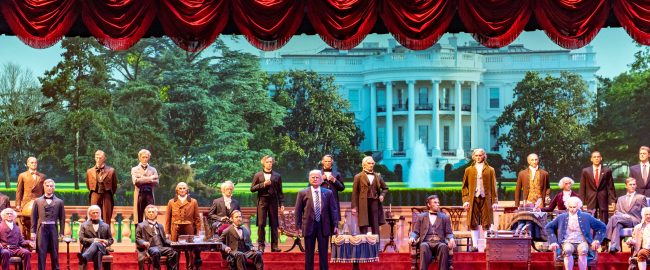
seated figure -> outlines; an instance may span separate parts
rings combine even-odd
[[[230,264],[232,269],[237,270],[246,270],[246,263],[250,260],[257,270],[263,269],[262,253],[254,248],[250,236],[250,232],[246,227],[242,226],[243,221],[241,212],[235,209],[231,214],[232,225],[227,228],[221,235],[221,241],[224,247],[222,253]]]
[[[113,244],[113,239],[109,225],[101,220],[101,208],[97,205],[91,205],[86,212],[89,219],[82,224],[79,231],[79,240],[82,246],[80,254],[80,265],[84,266],[84,270],[87,262],[92,261],[95,270],[101,269],[101,264],[102,256],[108,254],[107,247]]]
[[[556,207],[558,211],[562,212],[566,211],[565,201],[570,197],[579,197],[578,194],[572,191],[572,185],[574,184],[574,180],[569,177],[564,177],[559,181],[558,186],[560,187],[561,191],[555,195],[551,202],[547,206],[540,209],[541,211],[546,212],[553,212]]]
[[[157,222],[158,210],[155,205],[147,205],[144,211],[145,219],[137,225],[136,232],[136,243],[138,251],[138,258],[139,270],[144,270],[144,261],[148,258],[151,260],[154,270],[160,270],[160,260],[161,256],[167,256],[167,270],[176,270],[176,261],[178,258],[178,254],[171,246],[171,242],[165,235],[163,225]]]
[[[647,270],[647,261],[650,256],[650,207],[644,207],[641,212],[642,214],[642,219],[641,223],[636,225],[633,230],[632,238],[625,242],[629,245],[634,247],[634,252],[633,256],[637,256],[637,265],[639,270]]]
[[[440,202],[437,195],[432,195],[427,198],[428,212],[418,214],[414,223],[412,232],[409,237],[409,243],[419,245],[420,249],[420,270],[424,270],[429,269],[429,265],[433,260],[435,255],[438,261],[438,269],[443,270],[451,269],[451,264],[449,250],[455,248],[455,242],[453,232],[451,228],[451,222],[449,217],[440,211]]]
[[[550,245],[549,248],[564,260],[565,269],[573,269],[574,263],[573,257],[577,254],[578,258],[578,265],[580,270],[586,270],[588,265],[589,260],[594,258],[594,253],[598,248],[605,235],[606,225],[591,215],[580,210],[582,206],[582,201],[577,197],[571,197],[565,202],[568,212],[558,215],[554,220],[547,224],[545,229],[548,236]]]
[[[648,206],[646,198],[643,194],[636,194],[636,178],[626,178],[626,189],[627,193],[617,199],[616,210],[613,216],[610,217],[607,225],[606,238],[609,242],[609,252],[614,253],[620,250],[619,243],[620,235],[619,233],[622,228],[631,228],[640,223],[641,221],[641,211],[643,208]]]
[[[0,223],[0,245],[2,249],[0,251],[2,267],[2,270],[8,270],[10,257],[17,256],[22,258],[22,270],[31,270],[31,254],[30,250],[25,248],[33,248],[33,244],[23,238],[20,228],[15,222],[17,214],[12,208],[5,208],[0,214],[2,218],[3,222]]]

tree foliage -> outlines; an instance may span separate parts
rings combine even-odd
[[[568,72],[562,72],[559,77],[547,76],[543,77],[534,72],[528,72],[523,80],[518,83],[513,92],[514,102],[507,106],[502,114],[497,120],[497,128],[508,131],[499,137],[498,144],[507,146],[507,154],[505,158],[505,166],[511,171],[519,171],[527,166],[526,156],[531,153],[537,153],[540,158],[540,164],[547,169],[554,180],[564,176],[571,176],[575,178],[587,159],[588,147],[591,137],[587,124],[594,118],[593,95],[589,92],[586,84],[579,75]]]

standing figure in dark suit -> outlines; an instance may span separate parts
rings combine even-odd
[[[607,224],[607,229],[606,238],[609,242],[609,253],[615,253],[620,251],[619,242],[620,236],[619,231],[624,228],[632,228],[641,222],[641,211],[643,208],[648,206],[646,198],[644,195],[636,193],[636,179],[630,177],[626,179],[626,194],[618,198],[616,206],[616,211]]]
[[[473,164],[465,169],[462,184],[462,196],[463,206],[467,212],[467,227],[471,230],[472,242],[472,251],[477,251],[478,240],[485,237],[483,231],[488,229],[493,222],[493,213],[498,207],[498,201],[495,170],[486,162],[487,157],[486,152],[479,148],[472,151]]]
[[[440,202],[437,195],[432,195],[427,198],[427,205],[429,212],[418,214],[414,222],[413,229],[409,237],[409,244],[415,244],[420,246],[420,270],[424,270],[429,269],[429,265],[436,256],[439,265],[438,269],[443,270],[447,270],[451,268],[451,261],[449,257],[449,250],[451,250],[456,246],[453,232],[451,228],[451,223],[450,219],[447,215],[440,211]]]
[[[323,176],[323,182],[321,186],[328,189],[332,191],[336,202],[337,211],[340,211],[340,203],[338,193],[340,191],[344,191],[345,187],[341,173],[333,169],[333,159],[332,155],[327,154],[321,159],[322,168],[321,172]]]
[[[211,225],[212,234],[218,231],[222,227],[221,231],[226,228],[226,224],[230,224],[231,222],[229,218],[232,211],[236,210],[240,210],[240,206],[239,202],[232,197],[233,192],[234,188],[234,184],[229,180],[222,183],[220,188],[223,196],[214,200],[208,215],[209,221]]]
[[[101,269],[101,261],[103,256],[108,254],[107,247],[113,244],[113,239],[109,225],[101,220],[101,208],[97,205],[91,205],[87,211],[88,220],[82,224],[79,230],[79,241],[82,245],[80,256],[80,263],[83,267],[90,261],[92,261],[95,270]]]
[[[149,162],[151,155],[150,151],[143,149],[138,152],[139,164],[131,169],[132,182],[135,186],[134,199],[134,220],[142,223],[144,208],[148,205],[155,204],[154,197],[154,188],[159,184],[159,177],[157,171],[154,167],[149,165]]]
[[[319,269],[324,270],[328,269],[328,244],[329,236],[333,234],[338,234],[337,224],[340,217],[332,191],[321,187],[323,181],[321,171],[317,170],[312,170],[309,174],[309,181],[311,186],[298,192],[295,207],[295,212],[297,227],[301,228],[305,243],[305,269],[312,270],[314,266],[315,243],[318,242],[319,257]]]
[[[256,250],[252,244],[250,236],[250,232],[246,227],[242,226],[243,221],[241,212],[238,210],[234,210],[231,214],[232,225],[225,230],[221,236],[221,241],[224,245],[223,252],[226,258],[225,258],[230,264],[232,270],[246,270],[247,261],[251,261],[257,270],[263,270],[264,265],[263,264],[262,251]]]
[[[280,211],[284,211],[284,197],[282,189],[282,180],[280,174],[272,170],[274,162],[274,158],[267,155],[262,158],[261,162],[263,166],[263,171],[256,173],[253,178],[250,192],[257,192],[257,210],[258,242],[258,249],[263,252],[265,247],[265,229],[268,216],[271,232],[271,252],[278,252],[282,251],[278,247],[278,206]]]
[[[63,201],[55,196],[54,197],[55,183],[51,178],[44,181],[44,195],[35,200],[32,212],[32,221],[31,232],[32,240],[37,240],[38,266],[38,270],[45,270],[47,253],[50,253],[50,262],[53,270],[59,270],[58,249],[58,239],[63,235],[59,233],[64,231],[64,227],[65,211]]]
[[[548,172],[540,168],[539,167],[539,158],[537,154],[533,153],[528,155],[527,159],[529,167],[519,172],[518,174],[515,192],[515,206],[520,207],[521,193],[523,188],[523,207],[531,209],[538,209],[545,206],[546,199],[550,200],[550,184]]]
[[[28,170],[22,173],[18,177],[16,192],[16,202],[15,200],[16,210],[22,216],[19,220],[24,239],[31,239],[30,233],[31,225],[31,211],[33,200],[43,195],[44,192],[43,183],[47,176],[37,171],[38,163],[37,159],[34,157],[29,157],[27,160],[27,164]]]
[[[572,185],[574,184],[574,180],[569,177],[563,177],[558,184],[561,190],[555,195],[553,199],[548,206],[539,209],[544,212],[553,212],[557,206],[558,211],[566,211],[565,203],[569,197],[578,197],[578,194],[572,191]]]
[[[22,270],[31,270],[31,252],[27,248],[32,248],[32,243],[24,239],[16,223],[15,225],[16,212],[10,208],[6,208],[0,213],[3,221],[0,225],[0,240],[1,250],[0,250],[2,266],[2,270],[9,270],[9,261],[11,256],[18,256],[22,258]]]
[[[637,181],[637,193],[650,197],[650,180],[648,176],[650,171],[650,164],[649,159],[650,151],[650,147],[646,146],[641,146],[639,150],[639,164],[634,165],[630,167],[629,172],[629,177],[635,178]]]
[[[388,191],[388,188],[380,174],[374,172],[375,160],[370,156],[366,156],[362,161],[363,171],[354,176],[353,184],[351,208],[352,215],[358,216],[358,225],[361,233],[365,234],[369,232],[379,235],[379,226],[386,224],[382,203]]]
[[[189,196],[189,189],[187,184],[183,182],[179,182],[176,187],[176,196],[172,199],[170,199],[167,205],[166,226],[168,237],[174,242],[178,241],[179,235],[197,235],[201,224],[199,213],[197,200]],[[185,251],[185,257],[188,270],[199,269],[202,264],[199,247],[194,249]]]
[[[602,156],[598,151],[594,151],[591,155],[592,166],[587,167],[582,170],[579,192],[579,196],[584,202],[588,210],[594,210],[594,216],[606,224],[608,223],[609,215],[609,204],[615,203],[616,199],[616,195],[614,187],[613,178],[611,169],[604,166],[602,166]]]
[[[95,166],[87,170],[86,181],[87,188],[90,192],[89,195],[90,205],[98,205],[101,209],[102,217],[105,222],[110,223],[112,217],[114,202],[114,197],[117,187],[117,175],[113,167],[105,165],[106,157],[105,153],[101,150],[97,150],[95,154],[95,159],[96,163]]]
[[[153,265],[154,270],[160,270],[160,260],[161,256],[167,256],[167,270],[176,270],[178,254],[171,246],[171,241],[167,238],[165,236],[163,225],[157,222],[158,210],[155,205],[148,205],[145,209],[145,220],[137,225],[136,232],[136,245],[138,252],[138,260],[139,270],[144,270],[144,262],[147,257],[150,258]]]

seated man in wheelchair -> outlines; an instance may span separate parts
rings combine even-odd
[[[637,265],[639,270],[647,270],[647,261],[650,256],[650,207],[644,207],[641,212],[642,218],[641,223],[635,226],[633,230],[632,236],[626,243],[634,248],[634,252],[633,257],[637,257]]]
[[[440,211],[440,202],[437,195],[432,195],[427,198],[427,203],[428,211],[417,215],[416,219],[413,224],[413,229],[409,237],[409,244],[419,246],[420,270],[426,270],[435,257],[437,258],[440,270],[447,270],[451,268],[450,250],[456,247],[453,232],[451,228],[451,222],[449,217]]]
[[[562,257],[564,261],[565,269],[573,269],[574,263],[573,255],[577,253],[578,259],[578,265],[580,270],[586,270],[588,265],[588,261],[594,258],[595,253],[605,236],[606,225],[602,222],[591,215],[580,210],[582,206],[582,201],[577,197],[571,197],[565,202],[568,212],[559,215],[545,227],[549,240],[551,250],[555,252],[557,257]]]

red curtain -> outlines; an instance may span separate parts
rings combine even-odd
[[[377,19],[377,0],[308,0],[306,10],[307,16],[316,31],[325,42],[332,47],[347,50],[355,47],[369,34],[374,26]]]
[[[192,52],[199,51],[210,45],[224,29],[228,21],[231,1],[225,0],[209,0],[205,1],[197,0],[161,0],[159,10],[158,17],[162,25],[164,31],[179,47]]]
[[[532,4],[530,0],[459,0],[459,4],[458,13],[468,33],[472,33],[475,40],[487,47],[496,48],[506,46],[515,40],[524,29],[530,17]]]
[[[612,6],[613,11],[621,25],[634,40],[643,45],[650,45],[650,0],[613,0]]]
[[[434,1],[411,0],[407,1],[383,1],[380,15],[389,32],[394,36],[397,41],[405,47],[414,50],[422,50],[430,47],[437,42],[440,37],[445,33],[456,11],[456,1],[452,0],[440,0]]]
[[[306,17],[323,40],[332,47],[340,49],[351,49],[360,43],[373,29],[379,16],[391,34],[405,47],[416,50],[425,49],[433,45],[448,28],[457,13],[467,32],[471,33],[478,42],[489,47],[498,47],[507,45],[519,35],[533,13],[540,26],[553,41],[564,48],[575,49],[588,44],[603,26],[611,10],[632,38],[642,44],[650,45],[650,0],[0,0],[0,13],[12,32],[28,45],[37,48],[52,46],[68,32],[79,16],[89,32],[107,47],[117,50],[129,48],[145,35],[155,18],[159,20],[165,34],[171,37],[181,48],[192,51],[202,50],[214,41],[231,19],[242,34],[256,47],[265,50],[279,49],[295,35]]]
[[[537,20],[541,27],[545,32],[555,43],[564,48],[571,49],[576,49],[587,45],[596,35],[605,23],[610,10],[610,6],[607,0],[536,0],[534,10]]]

